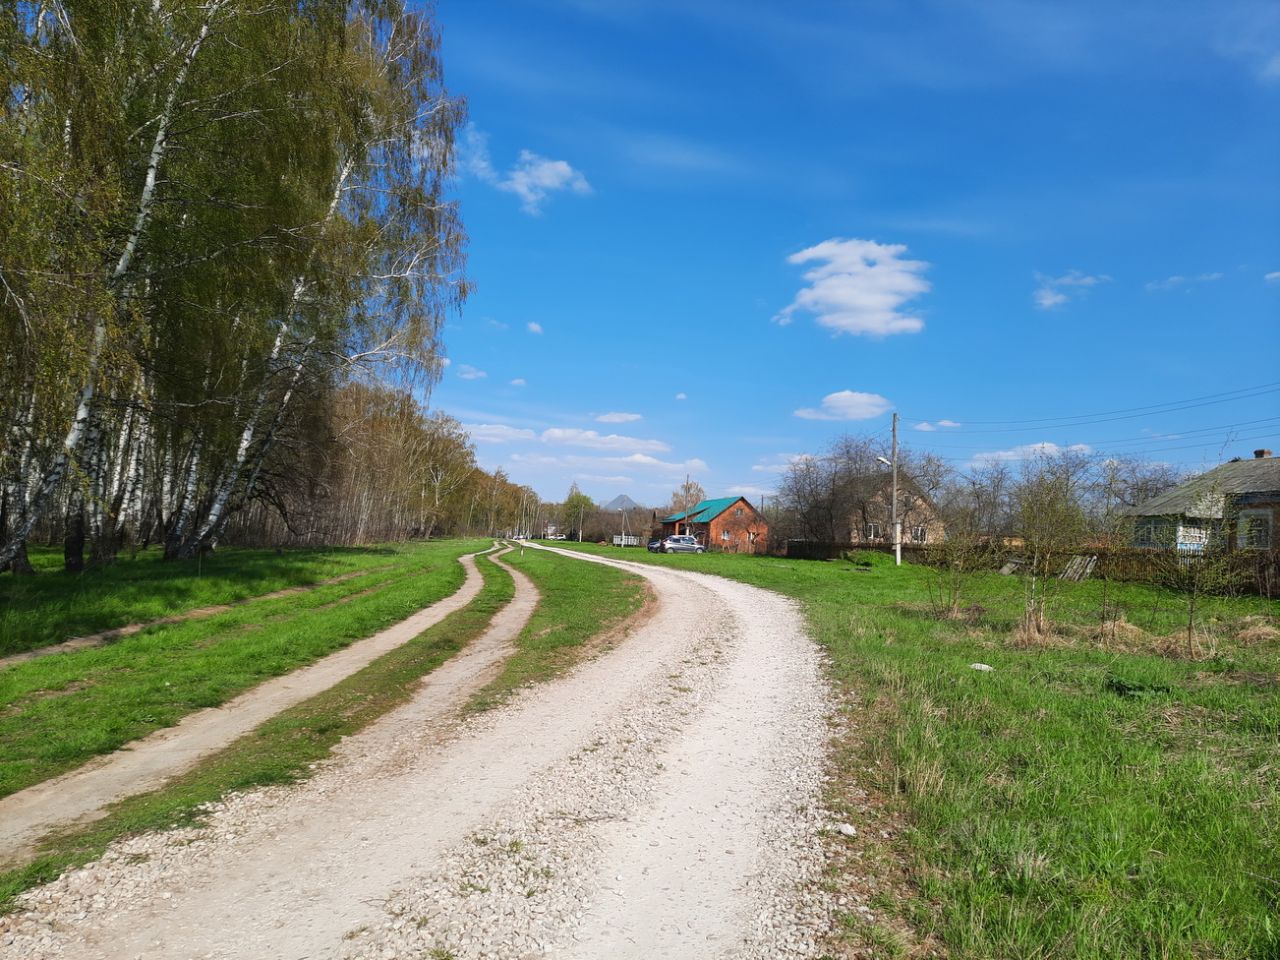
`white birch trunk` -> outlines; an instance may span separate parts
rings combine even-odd
[[[88,359],[88,369],[84,383],[79,392],[71,424],[49,470],[28,501],[26,514],[11,534],[9,542],[0,547],[0,569],[8,565],[26,541],[43,512],[44,506],[62,481],[68,466],[83,441],[95,394],[99,363],[106,341],[108,318],[99,315],[95,321]],[[206,9],[206,16],[198,35],[185,54],[167,96],[164,110],[160,115],[132,228],[109,279],[118,284],[127,274],[131,266],[141,237],[151,217],[159,168],[165,154],[178,95],[193,62],[208,35],[213,20],[227,0],[213,0]]]

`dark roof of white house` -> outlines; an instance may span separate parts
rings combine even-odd
[[[1280,458],[1270,456],[1261,458],[1235,460],[1219,466],[1128,510],[1128,514],[1134,516],[1185,516],[1199,518],[1219,519],[1223,517],[1225,500],[1227,496],[1251,493],[1275,493],[1280,497]]]

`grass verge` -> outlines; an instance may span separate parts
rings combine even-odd
[[[113,804],[104,820],[44,839],[35,860],[23,868],[0,873],[0,914],[13,908],[15,898],[23,891],[55,879],[63,872],[98,858],[113,840],[144,832],[198,824],[203,807],[231,792],[304,779],[315,762],[324,758],[341,738],[354,734],[411,697],[416,683],[482,633],[495,613],[513,597],[512,578],[486,558],[477,559],[485,582],[481,592],[470,605],[328,690],[284,712],[192,770],[158,790]]]
[[[625,558],[716,573],[804,600],[813,635],[827,649],[850,723],[833,751],[833,804],[868,817],[837,868],[834,885],[859,892],[875,909],[842,917],[847,937],[830,948],[835,955],[893,957],[943,952],[954,958],[1160,958],[1164,960],[1236,960],[1280,956],[1280,647],[1275,628],[1280,604],[1258,598],[1215,599],[1203,618],[1210,628],[1195,658],[1180,656],[1181,644],[1166,642],[1185,623],[1185,598],[1145,584],[1062,584],[1057,635],[1032,647],[1016,638],[1021,586],[1016,579],[980,574],[969,585],[976,609],[967,621],[938,620],[929,611],[932,572],[874,555],[857,562],[812,562],[730,555],[662,556],[631,550]],[[1098,628],[1103,599],[1125,615],[1123,643]],[[617,549],[582,547],[589,552],[620,556]],[[972,670],[974,661],[995,667],[990,673]]]
[[[27,577],[0,574],[0,655],[16,653],[140,622],[147,622],[198,608],[233,603],[291,587],[308,586],[349,573],[397,563],[415,548],[411,544],[373,547],[288,550],[225,548],[196,561],[164,561],[158,549],[147,550],[109,565],[74,574],[61,570],[61,550],[32,547],[31,558],[38,575]]]
[[[490,709],[502,702],[521,686],[554,678],[579,661],[594,644],[642,607],[649,593],[642,577],[599,564],[585,563],[535,549],[522,550],[518,548],[503,559],[530,577],[541,594],[538,607],[516,640],[516,653],[507,660],[500,675],[475,695],[468,708],[477,711]]]
[[[0,797],[44,780],[177,721],[195,710],[220,704],[264,680],[287,673],[395,623],[456,590],[465,575],[456,557],[485,547],[486,541],[446,541],[401,548],[395,571],[382,571],[289,597],[257,602],[206,619],[155,627],[108,646],[38,659],[0,670]]]

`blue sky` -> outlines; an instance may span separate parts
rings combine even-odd
[[[984,457],[1017,457],[1040,443],[1136,454],[1193,468],[1280,442],[1280,2],[1031,3],[1020,0],[877,2],[706,0],[440,0],[447,84],[470,104],[456,189],[470,237],[469,274],[477,290],[444,335],[450,363],[431,401],[472,428],[481,462],[558,501],[573,480],[600,501],[622,492],[656,505],[689,473],[713,495],[771,491],[788,456],[817,450],[841,432],[888,434],[891,410],[903,416],[903,443],[950,458],[960,470]]]

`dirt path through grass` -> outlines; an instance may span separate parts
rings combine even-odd
[[[812,892],[822,867],[820,796],[828,702],[818,654],[793,600],[704,574],[625,566],[651,581],[659,598],[656,613],[611,649],[554,680],[520,690],[508,703],[450,726],[441,723],[439,690],[430,690],[344,743],[340,755],[303,784],[230,796],[197,828],[126,840],[100,861],[28,895],[10,930],[13,957],[88,958],[437,957],[663,958],[683,960],[812,958],[825,916],[822,898]],[[517,624],[495,622],[481,650],[516,635]]]
[[[175,615],[132,624],[80,637],[74,637],[60,643],[0,657],[0,669],[45,656],[79,651],[128,637],[154,626],[169,625],[210,617],[251,603],[283,598],[338,584],[363,576],[388,570],[393,564],[353,571],[312,584],[292,587],[228,603],[195,608]]]
[[[222,748],[276,714],[328,688],[469,604],[481,590],[482,581],[471,554],[460,558],[467,577],[458,591],[387,629],[344,648],[304,668],[260,684],[222,705],[192,713],[177,724],[87,763],[77,769],[0,799],[0,864],[20,860],[41,836],[56,828],[97,818],[110,803],[157,787]],[[536,591],[522,576],[517,581],[517,599],[524,593],[526,605],[536,601]]]

